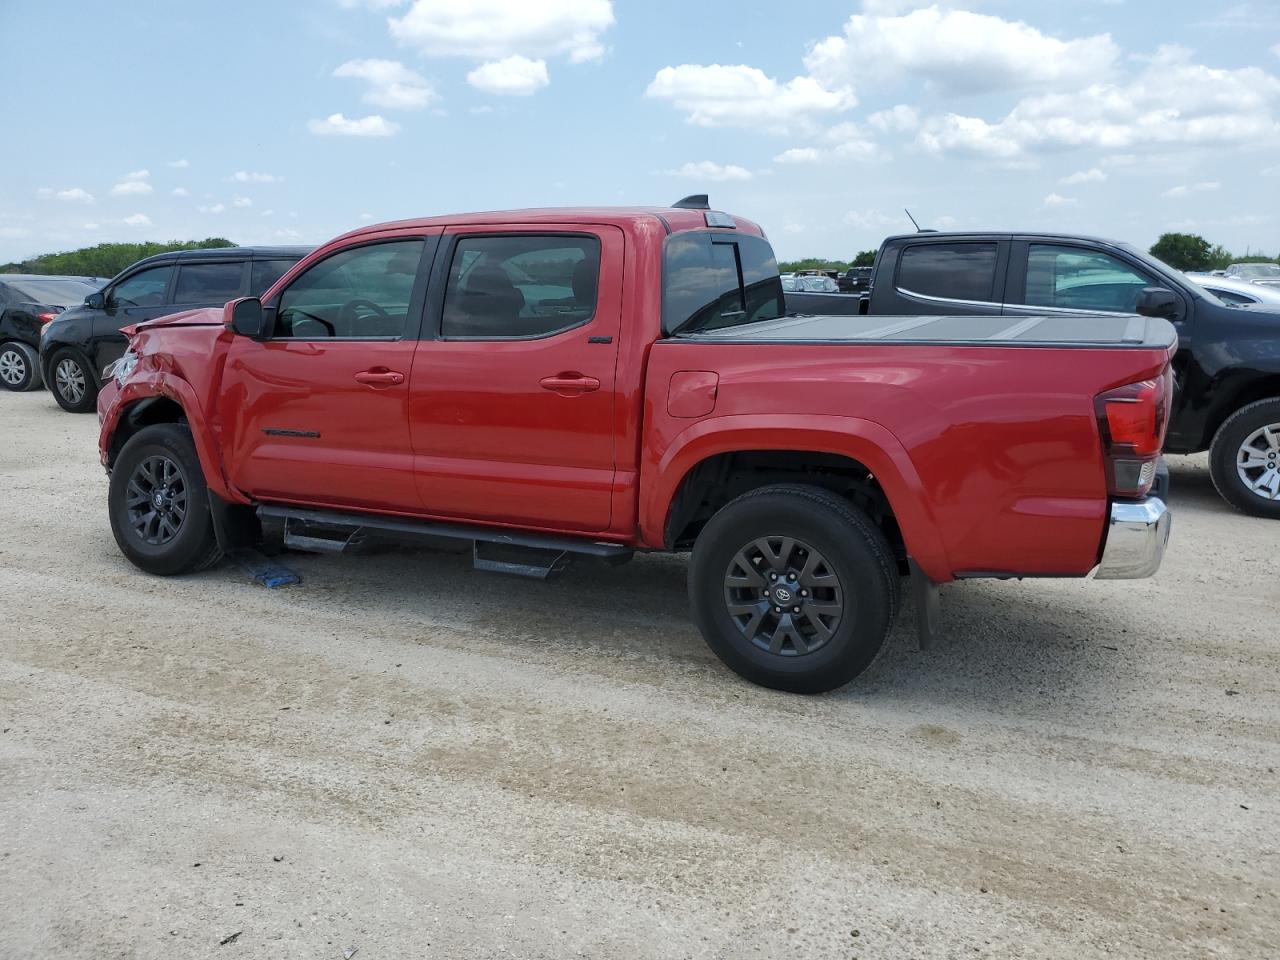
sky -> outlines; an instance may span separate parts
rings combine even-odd
[[[0,35],[11,53],[0,138],[0,262],[107,241],[226,237],[240,243],[318,243],[365,223],[455,212],[561,205],[666,205],[689,193],[708,192],[713,206],[760,222],[783,260],[815,255],[843,260],[910,226],[904,207],[925,227],[1087,232],[1148,246],[1165,230],[1196,232],[1235,251],[1280,251],[1280,0],[1210,4],[1177,0],[938,0],[412,0],[220,0],[216,4],[147,0],[0,0]]]

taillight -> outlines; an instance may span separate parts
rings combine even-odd
[[[1172,396],[1172,379],[1166,372],[1154,379],[1130,384],[1105,392],[1095,399],[1095,408],[1107,462],[1108,491],[1112,497],[1140,498],[1148,493],[1155,478],[1157,463],[1164,442]]]
[[[41,324],[46,324],[55,319],[58,314],[54,312],[42,312],[38,314],[38,318]]]

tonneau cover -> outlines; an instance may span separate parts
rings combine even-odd
[[[1075,313],[1028,316],[925,316],[876,315],[868,316],[790,316],[763,322],[695,333],[674,339],[694,341],[760,343],[850,343],[959,344],[1027,346],[1105,346],[1121,348],[1169,349],[1177,343],[1177,332],[1167,320],[1136,315]]]

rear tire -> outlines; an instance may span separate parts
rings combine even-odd
[[[0,345],[0,387],[15,392],[27,391],[40,387],[42,381],[37,352],[27,344],[17,341],[7,341]]]
[[[167,576],[197,571],[213,565],[221,556],[216,539],[206,483],[189,429],[177,424],[159,424],[143,428],[127,442],[116,459],[110,479],[108,506],[112,530],[120,550],[134,565],[149,573]]]
[[[54,353],[49,362],[49,388],[58,403],[64,410],[74,413],[86,413],[94,410],[99,389],[88,365],[77,351],[64,347]]]
[[[1210,470],[1213,483],[1222,497],[1235,508],[1249,515],[1280,520],[1280,398],[1270,398],[1248,404],[1227,418],[1215,435],[1210,450]]]
[[[733,671],[761,686],[798,693],[820,693],[843,686],[868,668],[882,649],[899,605],[899,581],[892,552],[882,532],[855,506],[822,488],[798,485],[775,485],[754,490],[731,502],[714,515],[696,540],[689,569],[689,590],[695,618],[707,644]]]

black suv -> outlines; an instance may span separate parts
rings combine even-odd
[[[262,295],[313,247],[234,247],[167,252],[140,260],[117,275],[99,292],[88,295],[83,303],[67,310],[45,326],[39,343],[43,378],[59,405],[69,412],[93,411],[105,368],[124,353],[127,341],[120,328],[184,310],[221,305],[239,297]]]

